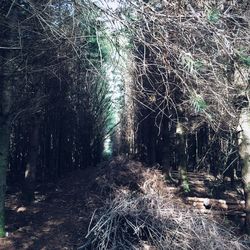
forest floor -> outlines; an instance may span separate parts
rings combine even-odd
[[[108,200],[112,200],[114,190],[122,189],[124,190],[128,189],[133,192],[147,188],[153,188],[163,193],[175,193],[174,198],[181,206],[191,206],[183,203],[184,195],[180,190],[171,184],[167,190],[165,184],[158,178],[164,176],[160,169],[153,168],[149,168],[138,162],[128,161],[123,158],[119,158],[108,163],[103,163],[97,168],[90,168],[72,173],[57,184],[49,185],[45,188],[36,190],[35,201],[26,207],[20,201],[20,193],[7,194],[6,207],[6,213],[8,237],[0,241],[0,250],[24,250],[28,249],[32,250],[65,249],[76,249],[84,243],[89,223],[94,212],[105,204]],[[208,190],[204,189],[204,184],[208,186],[212,181],[202,175],[198,178],[202,180],[202,184],[190,174],[189,178],[192,183],[192,192],[193,196],[202,197],[213,197],[214,194]],[[223,196],[218,198],[228,199],[232,197],[236,200],[240,200],[243,198],[240,190],[235,189],[230,192],[221,192]],[[197,190],[193,187],[197,184]]]

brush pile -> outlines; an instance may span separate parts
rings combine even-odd
[[[158,169],[147,169],[134,162],[128,162],[121,166],[116,165],[116,171],[120,168],[127,171],[131,165],[139,167],[133,171],[138,182],[138,190],[132,190],[124,185],[120,186],[111,184],[110,179],[105,183],[110,186],[110,190],[114,191],[104,206],[93,214],[86,237],[86,242],[78,249],[113,250],[118,250],[147,249],[154,250],[169,249],[173,250],[178,249],[205,249],[209,250],[222,249],[249,249],[243,239],[235,236],[235,233],[229,225],[216,222],[211,216],[198,214],[192,211],[179,200],[163,189],[164,177]],[[113,176],[111,167],[110,176],[116,177],[116,182],[119,178],[119,174]]]

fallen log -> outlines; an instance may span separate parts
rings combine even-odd
[[[236,211],[236,210],[240,211],[244,211],[245,207],[245,201],[241,200],[240,201],[234,200],[213,199],[207,198],[191,197],[187,197],[185,201],[189,204],[191,204],[195,207],[201,209],[206,209],[221,210],[226,211],[224,210],[232,211]]]
[[[191,210],[199,214],[205,214],[223,216],[234,216],[245,217],[246,215],[247,214],[242,211],[227,211],[215,210],[203,208],[204,209],[200,209],[195,208],[195,209]]]

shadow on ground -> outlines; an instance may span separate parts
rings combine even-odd
[[[30,250],[39,249],[43,250],[70,249],[76,249],[83,244],[88,230],[88,226],[94,211],[113,199],[115,190],[128,190],[131,192],[145,192],[151,188],[168,196],[172,192],[163,180],[165,177],[160,169],[150,168],[139,162],[129,161],[122,157],[118,158],[109,162],[103,163],[97,168],[90,168],[75,172],[55,185],[51,185],[48,192],[43,193],[37,190],[35,202],[28,206],[23,206],[20,201],[20,193],[10,194],[7,196],[6,205],[7,229],[9,236],[0,243],[0,249],[9,250]],[[183,203],[183,196],[177,188],[174,192],[176,201]],[[206,186],[205,180],[203,183],[197,184]],[[194,183],[192,184],[195,188],[195,179],[193,179]]]

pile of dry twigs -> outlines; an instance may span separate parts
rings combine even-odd
[[[119,188],[108,181],[113,198],[107,200],[105,205],[94,213],[91,220],[85,242],[79,249],[111,250],[126,249],[130,250],[135,249],[169,249],[173,250],[178,249],[207,249],[211,250],[218,249],[248,249],[247,242],[241,237],[237,237],[234,229],[227,223],[222,223],[217,221],[210,215],[202,215],[192,211],[166,190],[159,188],[163,185],[164,177],[157,169],[145,169],[143,171],[141,166],[140,175],[138,174],[139,190],[133,191],[123,186]],[[128,171],[131,164],[129,161],[126,165]]]

